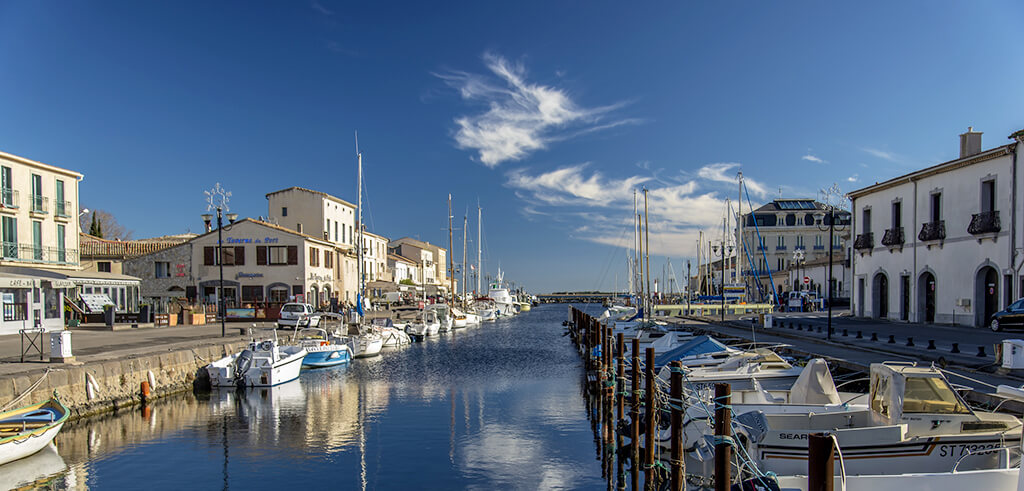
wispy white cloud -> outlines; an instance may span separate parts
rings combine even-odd
[[[324,6],[316,0],[311,0],[311,8],[325,15],[329,16],[334,15],[334,12]]]
[[[847,181],[851,183],[854,183],[859,181],[859,177],[858,174],[853,174],[853,175],[847,178]]]
[[[822,159],[816,156],[809,154],[802,156],[801,159],[804,160],[816,163],[824,163],[826,162]]]
[[[715,182],[737,184],[735,172],[730,172],[734,169],[740,167],[740,163],[714,163],[701,167],[697,172],[698,177]],[[744,182],[748,190],[758,198],[764,198],[768,196],[769,192],[767,188],[759,182],[755,180],[745,176]]]
[[[875,157],[895,163],[905,163],[906,159],[902,156],[893,152],[867,147],[861,147],[861,150]]]
[[[455,123],[457,127],[454,138],[458,148],[477,151],[480,162],[489,167],[494,167],[506,161],[520,160],[535,151],[547,148],[549,143],[638,121],[631,119],[605,120],[609,114],[624,104],[619,103],[593,108],[583,107],[576,103],[564,89],[527,82],[525,67],[492,53],[487,53],[482,57],[492,76],[461,72],[434,74],[459,91],[463,99],[483,103],[487,109],[482,113],[457,117]]]
[[[512,171],[508,175],[507,185],[515,189],[530,192],[533,199],[549,205],[579,205],[603,207],[613,206],[627,200],[631,200],[633,191],[651,178],[636,176],[623,179],[607,179],[599,172],[594,172],[587,176],[583,175],[587,164],[581,164],[530,176],[522,169]]]

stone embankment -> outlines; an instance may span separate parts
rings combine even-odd
[[[196,384],[207,383],[204,367],[210,362],[241,350],[247,345],[247,340],[237,338],[224,340],[224,344],[195,343],[191,346],[176,346],[160,352],[129,354],[115,358],[84,361],[79,364],[56,364],[14,373],[0,375],[0,407],[11,409],[28,405],[46,400],[56,391],[61,401],[70,408],[74,419],[141,403],[145,399],[149,400],[194,388]],[[143,382],[149,383],[149,397],[143,397]],[[11,403],[24,394],[23,399]]]

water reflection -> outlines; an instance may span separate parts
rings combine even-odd
[[[600,465],[594,458],[592,435],[580,391],[581,371],[579,359],[560,332],[564,306],[540,307],[527,314],[474,329],[460,330],[347,366],[303,372],[299,380],[273,388],[222,390],[161,400],[145,410],[126,411],[69,424],[56,440],[66,466],[49,471],[58,489],[137,488],[143,475],[147,489],[181,488],[190,485],[201,489],[260,488],[295,485],[298,476],[304,483],[346,489],[384,489],[416,487],[428,489],[559,488],[603,487]]]

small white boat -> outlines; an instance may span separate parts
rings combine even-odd
[[[371,324],[374,331],[382,337],[383,341],[383,347],[387,348],[403,346],[411,344],[411,338],[404,330],[399,328],[394,325],[390,318],[382,317],[372,319]]]
[[[340,335],[330,334],[325,329],[315,328],[308,328],[298,331],[298,344],[306,350],[307,354],[301,365],[314,368],[334,366],[350,362],[352,358],[352,353],[348,343],[348,339]]]
[[[426,306],[426,310],[433,311],[436,315],[439,327],[438,332],[447,332],[453,329],[454,325],[454,318],[450,309],[447,304],[431,304]]]
[[[69,415],[69,410],[54,395],[49,400],[9,411],[0,414],[0,465],[27,457],[36,453],[48,446],[59,432]]]
[[[459,318],[460,316],[464,319],[463,323],[465,328],[466,327],[480,324],[481,320],[480,316],[473,312],[465,312],[457,308],[453,307],[453,311],[457,322],[456,327],[460,327],[458,325]]]
[[[261,332],[260,340],[253,340],[249,348],[211,363],[206,367],[212,385],[216,387],[254,387],[272,386],[293,380],[298,377],[307,352],[302,346],[280,346],[275,329],[266,329]]]
[[[424,310],[417,316],[415,320],[411,322],[407,328],[407,332],[411,335],[420,337],[429,336],[434,336],[438,334],[440,330],[440,323],[437,318],[437,313],[433,310]]]
[[[473,301],[470,307],[472,312],[480,316],[481,321],[494,321],[497,317],[497,307],[493,299],[486,297],[480,297]]]
[[[353,354],[353,358],[362,358],[371,357],[379,355],[383,347],[384,341],[383,337],[372,329],[372,327],[365,329],[361,329],[358,327],[350,327],[349,346]]]

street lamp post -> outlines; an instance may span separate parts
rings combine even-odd
[[[827,339],[831,341],[832,335],[832,315],[833,293],[833,263],[834,243],[835,221],[835,206],[829,203],[827,215],[824,213],[817,214],[820,219],[828,216],[829,221],[828,226],[829,233],[828,256],[827,302],[828,300],[827,329]],[[824,230],[819,224],[818,226],[819,230]]]
[[[725,267],[725,259],[728,248],[728,253],[731,254],[732,250],[732,246],[726,246],[724,242],[719,245],[715,245],[713,248],[716,254],[720,248],[721,254],[721,282],[720,286],[721,304],[721,322],[725,321]]]
[[[216,210],[218,239],[217,244],[217,261],[219,268],[218,315],[221,321],[222,337],[226,337],[226,311],[224,301],[224,290],[223,245],[222,235],[223,225],[222,220],[223,212],[228,211],[228,202],[232,192],[224,190],[218,181],[212,190],[208,191],[204,191],[207,197],[208,206],[206,211]],[[211,214],[207,213],[202,215],[205,224],[209,227],[213,218]],[[238,214],[228,213],[227,216],[232,225],[236,219]]]

